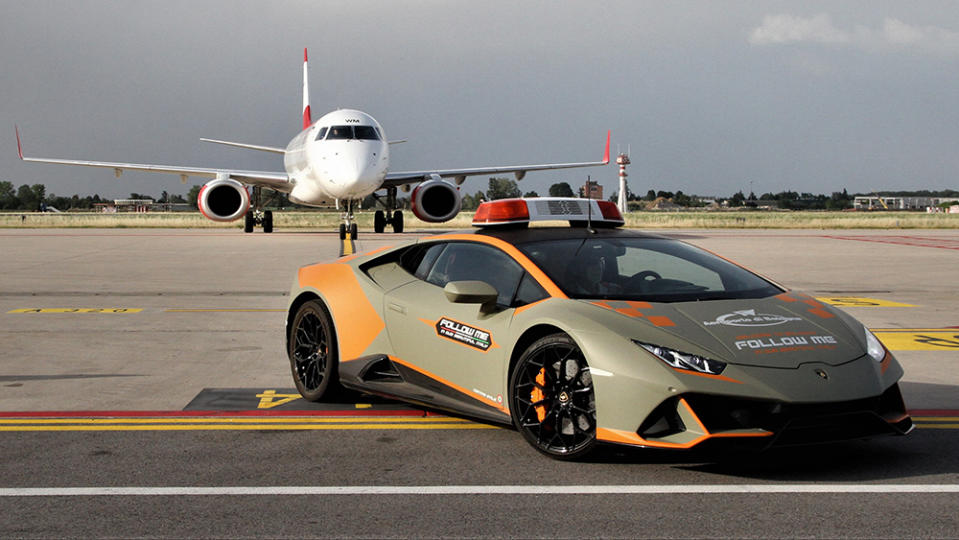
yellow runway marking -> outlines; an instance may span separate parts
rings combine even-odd
[[[918,307],[914,305],[896,302],[886,300],[860,297],[835,296],[833,297],[818,297],[817,300],[830,305],[842,307]]]
[[[344,238],[341,243],[341,248],[340,257],[344,256],[353,255],[356,251],[355,244],[348,234],[347,238]]]
[[[949,417],[944,416],[940,417],[913,417],[913,420],[917,428],[928,429],[959,429],[959,417]]]
[[[112,313],[137,313],[144,310],[141,308],[22,308],[6,312],[10,314],[19,313]]]
[[[910,351],[933,350],[942,351],[946,350],[959,351],[959,329],[903,329],[889,330],[871,329],[877,338],[889,349],[895,351]]]

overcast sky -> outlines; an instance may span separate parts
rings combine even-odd
[[[959,2],[830,1],[826,2],[670,2],[364,1],[0,1],[0,129],[9,131],[0,140],[0,179],[19,184],[45,183],[48,193],[121,197],[132,193],[187,192],[176,176],[128,172],[118,181],[109,170],[20,163],[12,126],[19,124],[26,153],[34,156],[282,171],[280,156],[199,142],[200,136],[283,147],[300,129],[302,48],[309,49],[313,119],[337,107],[359,108],[379,119],[389,139],[410,139],[392,150],[392,170],[504,165],[600,159],[606,130],[613,130],[612,150],[631,148],[630,190],[643,195],[649,188],[706,195],[729,195],[736,191],[826,193],[835,190],[959,189]],[[607,196],[618,188],[615,165],[601,168],[531,173],[519,186],[545,194],[549,185],[562,180],[580,186],[588,173],[605,186]],[[487,188],[487,178],[474,177],[463,186],[468,193]]]

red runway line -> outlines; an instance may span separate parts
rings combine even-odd
[[[0,418],[122,418],[177,417],[184,418],[199,417],[311,417],[315,416],[322,417],[413,417],[446,416],[440,414],[417,410],[390,410],[359,409],[355,410],[251,410],[229,411],[36,411],[0,412]]]
[[[918,416],[922,417],[929,416],[939,416],[948,417],[959,416],[959,410],[939,409],[918,409],[914,410],[909,410],[908,413],[912,416]]]
[[[860,241],[917,247],[925,247],[941,249],[959,250],[959,241],[951,238],[927,238],[904,236],[876,236],[872,237],[866,236],[823,235],[822,235],[823,238],[842,240]]]

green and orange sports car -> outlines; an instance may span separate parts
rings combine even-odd
[[[681,241],[621,228],[624,220],[613,203],[583,199],[504,199],[482,204],[474,219],[475,230],[434,236],[299,269],[293,283],[287,321],[287,349],[296,386],[306,400],[321,400],[335,385],[514,426],[535,449],[558,459],[580,459],[602,443],[685,450],[705,444],[742,444],[759,448],[908,433],[912,428],[897,383],[904,372],[897,361],[867,328],[850,316],[801,293],[790,291],[729,261]],[[539,221],[569,221],[569,226],[540,226]]]

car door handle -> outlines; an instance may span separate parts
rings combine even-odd
[[[406,314],[406,310],[405,306],[392,302],[388,302],[388,309],[395,311],[402,314]]]

